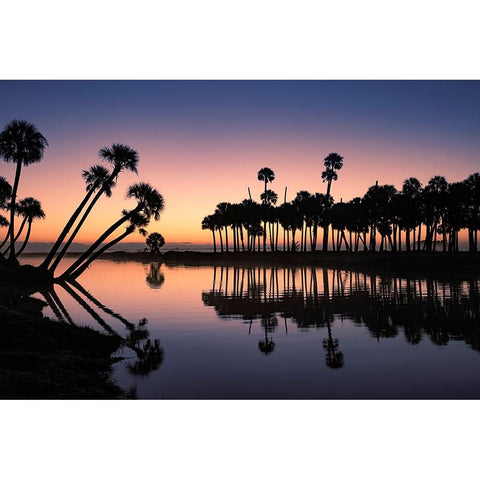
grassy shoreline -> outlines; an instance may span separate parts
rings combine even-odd
[[[40,300],[26,296],[6,285],[0,285],[0,399],[109,399],[132,398],[132,394],[125,392],[111,380],[111,367],[118,359],[111,357],[121,344],[120,339],[97,332],[88,327],[80,327],[52,320],[44,316],[41,311],[45,304]]]
[[[245,252],[213,253],[186,251],[170,251],[159,255],[154,255],[147,253],[113,252],[104,254],[102,258],[117,261],[139,261],[146,262],[153,261],[162,262],[169,266],[179,265],[194,266],[273,266],[281,267],[310,266],[341,269],[387,275],[420,276],[432,276],[450,278],[480,276],[480,253],[463,252],[455,253],[427,252],[300,252],[293,253],[289,252]]]
[[[450,278],[464,277],[468,278],[480,276],[480,252],[457,252],[453,253],[433,252],[344,252],[276,252],[225,252],[221,253],[190,251],[169,251],[158,254],[143,252],[112,251],[102,254],[100,258],[119,262],[134,261],[145,263],[152,262],[164,263],[169,266],[181,265],[188,266],[272,266],[283,267],[310,266],[341,269],[386,275],[419,276],[432,276]],[[82,253],[70,253],[69,257],[76,257]],[[44,256],[39,253],[31,256]]]

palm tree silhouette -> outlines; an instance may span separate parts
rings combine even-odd
[[[267,184],[273,182],[275,176],[274,171],[267,167],[264,167],[257,172],[257,176],[258,180],[264,182],[264,193],[263,204],[266,205],[267,193]],[[265,253],[266,249],[266,221],[264,221],[264,225],[263,250]]]
[[[330,198],[331,185],[332,181],[336,181],[338,178],[338,174],[335,172],[343,167],[343,157],[336,153],[330,153],[324,160],[325,170],[321,173],[321,177],[323,182],[327,182],[327,187],[326,196]],[[323,241],[323,249],[326,250],[328,249],[328,225],[324,228]]]
[[[21,120],[13,120],[5,126],[4,130],[0,132],[0,154],[6,162],[11,162],[16,163],[16,168],[15,177],[10,198],[10,222],[8,235],[10,236],[10,250],[9,257],[10,261],[14,262],[15,256],[14,230],[15,214],[15,206],[21,171],[23,165],[28,166],[41,160],[43,156],[44,150],[48,144],[47,140],[38,130],[34,124]]]
[[[138,212],[133,214],[126,210],[121,211],[125,216],[129,216],[128,220],[130,224],[126,227],[125,232],[120,235],[101,247],[99,250],[94,252],[83,264],[70,274],[70,278],[76,278],[87,269],[89,265],[103,253],[137,230],[144,238],[147,234],[147,232],[143,227],[148,225],[149,221],[149,218],[143,214]]]
[[[119,174],[125,169],[137,174],[138,153],[129,146],[122,144],[114,144],[110,147],[105,147],[100,150],[98,154],[101,159],[113,164],[113,170],[107,178],[107,172],[98,166],[94,166],[88,171],[84,171],[83,176],[87,183],[87,198],[83,200],[68,222],[51,251],[42,264],[42,268],[47,268],[53,257],[89,199],[94,190],[98,188],[97,193],[88,206],[74,231],[67,242],[67,246],[63,249],[59,259],[56,260],[55,266],[50,269],[52,273],[65,253],[68,247],[73,241],[75,237],[96,203],[104,192],[109,196]]]
[[[110,173],[103,165],[94,165],[88,170],[83,170],[82,175],[86,183],[86,194],[84,198],[72,215],[57,239],[54,245],[47,256],[41,264],[41,268],[47,268],[81,212],[92,196],[97,191],[102,188],[108,198],[113,194],[111,189],[115,186],[115,182],[111,177]],[[49,269],[53,273],[63,257],[66,253],[73,240],[84,222],[80,221],[60,252],[55,259]],[[89,206],[88,213],[93,207],[93,201]],[[87,212],[86,211],[82,220],[86,219]]]
[[[202,221],[202,225],[201,223],[202,230],[209,230],[212,232],[213,240],[214,253],[216,253],[216,244],[215,231],[216,227],[213,215],[207,215]]]
[[[21,247],[16,254],[17,257],[21,255],[28,243],[30,237],[32,222],[36,219],[45,219],[45,214],[41,207],[41,203],[37,200],[31,197],[28,197],[20,202],[22,205],[22,213],[28,225],[26,235],[23,243]]]
[[[146,278],[146,281],[152,289],[160,289],[163,284],[165,280],[165,275],[160,271],[161,263],[151,263],[149,268],[149,272]]]
[[[164,246],[165,245],[165,241],[164,236],[157,232],[154,232],[147,236],[146,243],[147,246],[150,250],[150,252],[155,253],[160,253],[160,248]]]
[[[83,272],[86,267],[99,255],[95,251],[114,231],[130,220],[131,224],[125,233],[108,244],[108,248],[133,232],[137,226],[148,224],[151,218],[158,221],[165,205],[163,197],[159,192],[150,185],[144,182],[140,182],[131,186],[127,190],[127,198],[134,198],[137,202],[137,206],[133,209],[129,211],[125,210],[122,213],[122,217],[113,224],[68,268],[58,279],[65,279],[71,276],[75,277],[79,275],[78,271]],[[102,252],[107,249],[104,247],[100,249]],[[86,265],[81,265],[85,262]]]

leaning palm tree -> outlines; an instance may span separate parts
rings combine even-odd
[[[107,197],[111,197],[112,193],[112,189],[116,183],[107,169],[101,165],[93,165],[90,169],[82,171],[82,176],[86,183],[86,195],[65,226],[48,255],[42,263],[41,268],[48,268],[52,272],[54,272],[61,260],[65,255],[74,239],[94,205],[92,200],[86,211],[62,249],[58,254],[50,267],[47,267],[60,247],[66,236],[85,206],[96,191],[98,192],[102,189]]]
[[[89,198],[89,182],[92,187],[98,180],[96,187],[98,190],[95,196],[91,201],[74,231],[67,242],[67,247],[62,250],[62,252],[56,260],[55,267],[52,266],[49,270],[53,272],[61,259],[72,242],[96,203],[104,192],[109,196],[119,174],[124,170],[128,170],[137,173],[138,153],[127,145],[119,144],[114,144],[110,147],[105,147],[100,150],[98,154],[101,159],[113,164],[113,169],[109,176],[99,169],[99,166],[94,167],[89,171],[84,171],[83,176],[87,183],[87,194],[88,198],[84,200],[74,213],[60,235],[51,251],[40,267],[47,269],[55,254],[87,202]]]
[[[124,209],[121,214],[128,215],[130,224],[126,227],[125,232],[112,240],[93,253],[83,264],[71,273],[69,277],[75,279],[85,271],[91,263],[107,250],[109,249],[137,230],[144,238],[147,234],[147,232],[143,227],[147,226],[150,220],[146,215],[139,212],[134,214]]]
[[[45,214],[43,210],[39,201],[31,197],[29,197],[23,200],[22,212],[27,221],[28,226],[25,238],[21,247],[16,254],[17,257],[21,255],[28,243],[30,236],[31,231],[32,223],[35,219],[45,219]]]
[[[88,259],[95,254],[96,250],[113,232],[138,214],[141,214],[149,219],[159,220],[160,214],[164,208],[164,200],[162,195],[154,188],[149,184],[141,182],[130,186],[127,190],[127,198],[133,198],[137,200],[137,206],[133,209],[129,211],[123,211],[123,216],[113,224],[88,248],[86,252],[79,257],[59,278],[59,280],[66,279],[82,266],[84,262],[92,263]]]
[[[10,251],[9,258],[13,261],[15,257],[14,229],[15,215],[15,210],[14,208],[21,174],[21,170],[23,165],[27,166],[33,163],[39,162],[43,156],[44,150],[48,143],[46,139],[38,130],[35,125],[22,120],[13,120],[5,126],[4,130],[0,132],[0,155],[5,160],[3,161],[16,163],[16,171],[10,199],[10,222],[8,234],[10,237]]]

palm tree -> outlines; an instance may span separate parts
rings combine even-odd
[[[406,232],[406,248],[409,252],[411,248],[410,233],[413,229],[413,245],[415,248],[415,230],[418,225],[419,230],[418,237],[420,239],[421,231],[422,183],[414,177],[410,177],[403,182],[402,189],[402,201],[400,202],[401,212],[400,216],[401,226]]]
[[[336,171],[341,169],[343,166],[343,157],[336,153],[331,153],[324,159],[324,163],[325,169],[321,175],[323,182],[327,182],[327,190],[326,195],[328,196],[330,195],[331,185],[332,181],[336,181],[338,178]]]
[[[272,182],[275,178],[275,173],[270,168],[266,167],[260,169],[257,174],[257,177],[259,181],[263,181],[265,185],[264,190],[265,193],[267,190],[267,184]]]
[[[201,223],[202,230],[209,230],[212,232],[213,240],[214,253],[216,253],[216,246],[215,229],[216,227],[213,215],[207,215],[202,221],[202,225]]]
[[[84,262],[91,263],[89,257],[97,258],[94,252],[115,230],[138,214],[142,214],[148,221],[152,218],[157,221],[160,217],[160,213],[163,211],[165,204],[163,197],[157,190],[147,183],[141,182],[130,186],[127,190],[127,198],[134,198],[137,202],[137,206],[133,209],[129,211],[123,210],[122,217],[113,224],[88,248],[86,252],[79,257],[59,278],[59,280],[65,279],[74,273],[76,269],[80,269]]]
[[[151,218],[140,212],[133,213],[132,211],[123,210],[122,214],[129,217],[128,220],[130,224],[126,228],[124,233],[115,238],[95,252],[79,267],[70,274],[69,277],[75,279],[85,271],[91,263],[107,250],[109,249],[137,230],[144,238],[147,234],[147,232],[143,227],[147,226]]]
[[[466,214],[466,225],[468,229],[469,243],[469,251],[478,251],[478,231],[480,228],[480,174],[476,173],[472,174],[464,181],[468,190],[470,200]]]
[[[104,192],[108,197],[111,196],[111,190],[115,185],[118,175],[125,169],[137,174],[138,153],[127,145],[119,144],[114,144],[110,147],[105,147],[100,150],[98,154],[101,159],[113,164],[113,169],[110,174],[102,167],[97,165],[93,167],[88,171],[84,171],[82,175],[87,184],[87,195],[72,216],[57,240],[54,246],[42,264],[41,268],[47,268],[52,260],[55,254],[79,215],[93,193],[98,188],[97,193],[88,206],[74,231],[71,235],[62,251],[52,266],[49,270],[53,273],[56,267],[72,242],[96,203]]]
[[[324,160],[325,170],[321,174],[323,182],[327,182],[327,187],[326,196],[330,198],[331,185],[332,181],[336,181],[338,178],[338,174],[335,172],[343,167],[343,157],[336,153],[330,153]],[[323,243],[323,249],[325,252],[328,248],[328,225],[326,225],[326,229],[324,226]]]
[[[257,172],[257,176],[258,180],[264,182],[264,193],[263,204],[267,206],[267,184],[273,182],[275,176],[274,171],[267,167],[264,167]],[[266,252],[266,221],[264,221],[264,228],[263,247],[263,251]]]
[[[439,225],[443,223],[443,218],[445,214],[445,205],[447,197],[448,183],[444,176],[434,176],[429,181],[425,187],[423,193],[423,199],[425,207],[425,216],[424,221],[426,225],[426,232],[424,248],[429,251],[435,251],[436,247],[436,242]]]
[[[160,253],[160,248],[164,246],[165,245],[165,241],[164,236],[157,232],[154,232],[149,235],[146,240],[146,243],[148,247],[152,253]]]
[[[277,203],[278,196],[273,190],[267,189],[262,193],[260,197],[262,201],[263,210],[262,214],[264,222],[264,229],[265,233],[264,242],[265,247],[267,227],[266,223],[269,221],[269,227],[271,249],[273,252],[274,248],[274,235],[272,231],[272,221],[275,217],[272,207]]]
[[[83,209],[95,192],[104,185],[104,191],[107,197],[110,197],[112,193],[111,188],[115,187],[115,181],[110,180],[110,173],[103,165],[93,165],[90,169],[82,171],[82,176],[86,183],[86,194],[77,208],[73,213],[48,254],[40,266],[42,268],[47,269],[68,233]],[[83,222],[79,222],[75,230],[66,243],[61,251],[57,256],[50,268],[51,272],[53,272],[68,249],[80,227]]]
[[[220,227],[220,232],[222,227],[225,228],[225,249],[227,253],[229,251],[228,238],[228,226],[231,224],[230,219],[230,210],[231,204],[227,202],[222,202],[217,205],[215,212],[217,223],[217,227]]]
[[[22,200],[22,212],[28,224],[27,231],[24,241],[21,247],[16,254],[17,257],[21,255],[28,243],[30,237],[32,222],[36,219],[45,219],[45,214],[41,207],[41,202],[31,197],[27,198]]]
[[[13,120],[5,126],[4,130],[0,132],[0,154],[6,162],[17,163],[15,177],[10,198],[10,221],[9,230],[6,236],[10,235],[10,251],[9,258],[13,261],[15,257],[14,228],[15,206],[21,171],[23,165],[28,166],[41,160],[43,156],[44,150],[48,144],[47,140],[37,129],[35,125],[22,120]]]
[[[23,216],[23,220],[14,238],[14,242],[16,243],[22,233],[28,218],[27,213],[30,203],[35,200],[31,197],[23,199],[18,202],[15,207],[15,213],[19,216]],[[8,254],[9,249],[8,246],[7,249],[1,253],[4,255]],[[1,249],[5,243],[7,239],[6,238],[0,246]]]

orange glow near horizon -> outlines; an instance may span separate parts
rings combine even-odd
[[[390,145],[379,143],[374,145],[345,140],[317,141],[306,138],[293,137],[285,140],[252,138],[242,142],[219,141],[212,145],[202,139],[189,142],[139,139],[128,143],[139,150],[140,158],[138,176],[128,172],[121,174],[112,197],[100,200],[75,241],[89,244],[120,216],[122,209],[135,204],[124,197],[127,186],[138,181],[148,181],[161,192],[166,202],[166,208],[159,222],[151,222],[148,232],[158,231],[163,234],[167,242],[211,243],[211,232],[201,230],[201,219],[212,212],[221,201],[238,202],[248,197],[247,186],[251,189],[252,197],[258,201],[264,185],[256,179],[256,172],[266,165],[274,170],[276,177],[271,187],[279,195],[279,203],[283,202],[285,187],[288,187],[287,200],[292,200],[298,190],[325,192],[325,187],[320,178],[324,158],[330,151],[337,151],[344,156],[344,167],[339,172],[339,180],[332,185],[332,193],[336,201],[347,201],[356,196],[361,196],[377,179],[380,184],[390,183],[399,188],[406,177],[415,176],[425,184],[432,175],[444,175],[448,181],[460,181],[470,174],[469,152],[450,151],[426,145],[403,145],[400,151],[392,151]],[[23,168],[18,197],[32,196],[40,199],[47,216],[45,220],[35,222],[32,228],[31,242],[53,242],[85,194],[81,171],[96,163],[102,163],[96,156],[96,152],[104,143],[97,142],[97,147],[91,147],[90,142],[67,156],[52,144],[46,151],[44,161]],[[5,164],[1,174],[11,181],[14,173],[14,164]],[[144,241],[140,234],[133,234],[124,241]],[[450,158],[467,159],[463,165],[461,160],[451,164]]]

